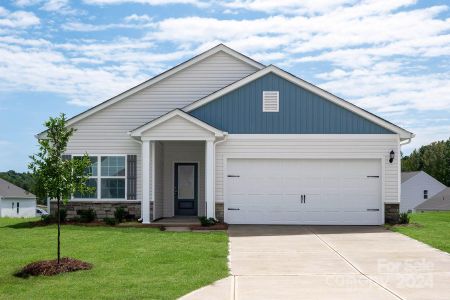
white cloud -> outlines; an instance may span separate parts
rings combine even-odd
[[[83,2],[87,4],[96,5],[116,5],[130,3],[147,4],[145,5],[159,6],[173,4],[187,4],[196,6],[201,7],[205,7],[209,6],[209,5],[207,1],[195,0],[84,0]]]
[[[132,15],[126,17],[123,19],[127,22],[136,22],[143,23],[141,22],[147,23],[151,21],[152,19],[152,18],[145,14],[143,15],[132,14]]]
[[[35,14],[31,12],[21,11],[17,11],[11,12],[4,8],[0,6],[0,27],[6,27],[14,29],[22,29],[40,24],[40,20]]]

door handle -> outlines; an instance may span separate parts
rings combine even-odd
[[[240,208],[229,208],[226,210],[240,210]]]
[[[306,195],[302,196],[304,197],[304,203],[306,203]]]

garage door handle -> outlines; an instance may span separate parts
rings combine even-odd
[[[238,208],[228,208],[228,210],[241,210]]]
[[[227,175],[227,177],[240,177],[240,175]]]
[[[367,211],[379,211],[379,209],[367,209]]]
[[[367,178],[379,178],[379,176],[369,175],[368,174]]]

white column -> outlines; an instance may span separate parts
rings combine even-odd
[[[205,197],[207,210],[206,211],[208,218],[215,218],[215,214],[214,191],[214,146],[213,141],[206,141],[205,154]]]
[[[143,196],[141,206],[141,213],[142,219],[144,224],[150,224],[150,201],[151,197],[150,192],[150,176],[151,172],[150,163],[150,141],[142,141],[142,178]]]

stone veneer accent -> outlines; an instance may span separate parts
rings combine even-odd
[[[130,201],[70,201],[65,205],[60,206],[67,210],[67,219],[69,220],[77,217],[77,211],[82,210],[93,209],[96,213],[98,220],[103,220],[104,217],[113,218],[114,216],[115,209],[119,207],[124,207],[125,211],[130,215],[134,216],[135,219],[139,219],[141,216],[141,205],[140,201],[128,200]],[[51,205],[51,213],[55,214],[56,210],[56,201],[52,201],[50,205]]]
[[[388,224],[397,224],[399,221],[399,203],[385,203],[385,223]]]
[[[217,218],[220,222],[224,222],[224,203],[215,203],[215,208],[216,220]]]

